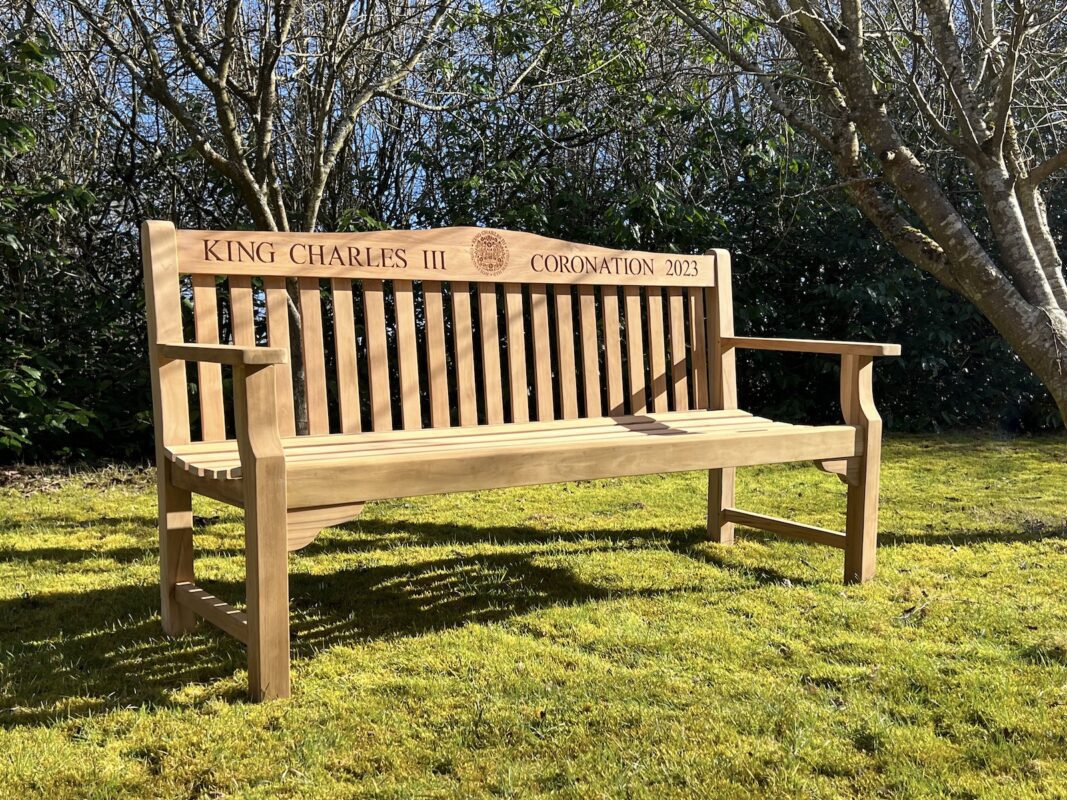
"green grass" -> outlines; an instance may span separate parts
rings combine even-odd
[[[745,532],[733,549],[701,542],[705,477],[692,473],[376,503],[354,524],[330,530],[291,560],[295,696],[259,707],[245,702],[244,648],[206,626],[180,641],[165,639],[158,626],[154,494],[149,473],[117,470],[31,478],[0,489],[0,797],[586,797],[1067,797],[1067,439],[1005,440],[989,437],[890,438],[885,454],[879,578],[862,588],[841,585],[841,552]],[[799,465],[742,471],[738,505],[829,527],[842,525],[843,488],[835,477]],[[198,570],[201,583],[234,602],[242,597],[241,521],[232,509],[206,501],[199,504]]]

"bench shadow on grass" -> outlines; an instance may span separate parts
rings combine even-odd
[[[245,647],[202,621],[194,634],[176,639],[165,638],[159,626],[157,585],[148,584],[31,595],[0,601],[0,726],[49,725],[60,719],[121,708],[187,706],[191,701],[173,696],[174,691],[191,684],[215,682],[245,670]],[[293,570],[290,576],[293,658],[305,660],[330,647],[403,637],[503,619],[540,607],[581,603],[609,597],[670,594],[671,590],[618,590],[581,580],[569,569],[536,563],[536,554],[498,553],[458,554],[388,565],[346,568],[315,575]],[[400,533],[413,544],[434,545],[482,542],[534,544],[565,539],[594,539],[609,547],[663,546],[666,533],[650,531],[590,531],[563,534],[530,528],[486,528],[405,523],[400,525],[375,522],[361,526],[361,539],[337,536],[304,551],[311,558],[397,546],[385,536]],[[50,561],[60,569],[78,559],[77,549],[45,548],[3,553],[46,567]],[[96,552],[80,550],[82,559],[113,558],[120,564],[144,558],[154,548],[123,548]],[[243,601],[244,587],[241,582],[203,580],[204,589],[232,602]],[[220,690],[223,698],[236,703],[245,698],[243,674]],[[239,559],[241,551],[212,549],[212,555]],[[290,569],[300,570],[296,555]]]
[[[158,590],[155,583],[25,596],[0,602],[0,726],[50,724],[57,719],[128,707],[188,705],[189,701],[173,697],[174,691],[191,684],[215,682],[245,670],[245,647],[204,623],[191,635],[173,640],[161,635],[158,616]],[[290,573],[294,658],[307,660],[324,649],[502,620],[541,607],[589,602],[608,597],[660,596],[690,589],[620,590],[581,580],[570,569],[539,564],[532,555],[505,552],[470,555],[458,554],[402,563],[326,571],[322,574]],[[754,584],[815,582],[798,575],[736,562],[726,552],[703,546],[703,530],[692,528],[669,533],[661,530],[593,530],[562,532],[522,526],[498,528],[364,520],[350,525],[360,536],[329,534],[302,551],[310,559],[389,548],[470,544],[531,545],[548,542],[590,540],[610,549],[664,549],[740,574]],[[1,552],[0,559],[16,558],[59,569],[80,559],[110,558],[121,565],[155,555],[152,546],[93,551],[55,547]],[[883,546],[918,543],[942,546],[995,541],[1030,541],[1067,535],[1062,528],[1017,532],[962,532],[913,536],[889,533],[882,536]],[[204,588],[234,603],[244,597],[244,586],[236,581],[204,581]],[[237,703],[244,699],[244,674],[221,690],[223,698]],[[212,555],[240,559],[240,549],[211,549]]]

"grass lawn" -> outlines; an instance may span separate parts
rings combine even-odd
[[[168,641],[158,629],[154,491],[150,472],[117,470],[16,478],[0,491],[0,797],[582,797],[1067,797],[1067,438],[889,438],[884,462],[878,579],[871,585],[844,587],[840,551],[744,532],[733,549],[702,543],[705,476],[694,473],[374,503],[358,522],[326,532],[290,560],[294,633],[294,698],[258,706],[245,702],[244,649],[205,624],[194,636]],[[739,506],[831,527],[843,525],[843,485],[806,464],[741,471]],[[202,584],[235,602],[242,596],[241,517],[228,507],[201,500],[197,567]]]

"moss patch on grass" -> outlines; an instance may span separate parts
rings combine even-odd
[[[743,531],[737,546],[726,549],[703,541],[705,476],[695,473],[444,496],[371,504],[359,521],[327,531],[290,561],[295,694],[292,700],[260,705],[245,702],[244,648],[208,626],[175,641],[159,630],[154,491],[148,473],[115,469],[61,476],[51,472],[0,487],[0,796],[7,797],[677,797],[1064,797],[1067,793],[1067,443],[1063,438],[1009,439],[986,437],[890,438],[885,453],[878,577],[872,585],[844,587],[841,552]],[[739,506],[837,529],[843,524],[843,486],[805,464],[741,470]],[[197,580],[233,602],[242,597],[242,529],[239,511],[198,500]]]

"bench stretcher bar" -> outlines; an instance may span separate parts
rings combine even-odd
[[[787,537],[844,549],[846,540],[845,534],[816,526],[808,525],[766,515],[746,511],[732,507],[723,509],[722,514],[724,521]]]
[[[247,645],[249,637],[247,615],[207,592],[191,582],[179,582],[174,587],[175,599],[179,604],[191,610],[196,614]]]

